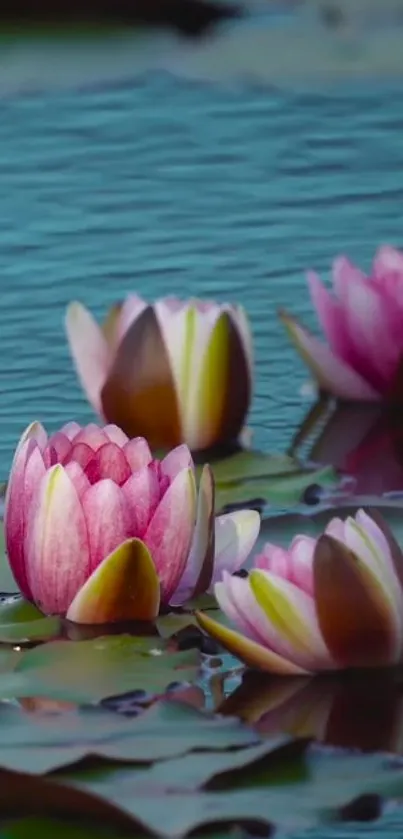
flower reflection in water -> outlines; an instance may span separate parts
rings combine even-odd
[[[377,406],[366,406],[358,403],[334,405],[331,400],[321,399],[309,410],[295,436],[289,452],[294,456],[301,451],[302,447],[307,447],[308,459],[316,463],[334,466],[339,471],[354,478],[353,495],[379,497],[391,493],[403,493],[403,413],[399,411],[383,411]]]
[[[254,725],[263,736],[269,736],[282,731],[301,737],[312,737],[326,745],[358,749],[368,752],[385,751],[403,755],[403,674],[398,671],[383,672],[377,671],[354,673],[332,676],[286,678],[266,676],[250,671],[245,673],[241,684],[217,709],[221,714],[238,716],[244,721]]]

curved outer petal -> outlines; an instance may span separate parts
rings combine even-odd
[[[245,582],[249,582],[251,591],[266,620],[264,627],[266,642],[268,646],[305,669],[312,671],[334,669],[334,663],[323,639],[318,622],[313,598],[289,581],[260,570],[253,570]]]
[[[177,606],[181,605],[188,600],[204,592],[209,588],[213,573],[215,560],[214,502],[214,480],[211,468],[205,464],[202,473],[199,486],[196,523],[189,555],[185,569],[178,586],[171,600],[172,605]]]
[[[145,300],[138,295],[134,294],[130,294],[125,299],[121,307],[119,315],[118,328],[118,340],[121,341],[130,327],[138,318],[149,305]]]
[[[314,558],[314,572],[315,600],[319,624],[326,643],[339,667],[357,667],[380,666],[395,663],[398,659],[401,643],[395,634],[395,624],[389,601],[377,579],[362,561],[344,545],[330,536],[324,534],[317,542]]]
[[[130,528],[130,519],[129,508],[124,494],[120,487],[110,479],[104,479],[89,488],[82,497],[81,501],[87,526],[90,556],[89,573],[93,572],[103,560],[131,535]]]
[[[249,556],[259,536],[261,520],[258,511],[245,509],[222,515],[215,519],[215,555],[213,583],[218,582],[222,577],[224,570],[232,573],[240,568]]]
[[[196,611],[195,616],[201,628],[231,653],[244,662],[247,666],[282,675],[298,675],[306,673],[303,669],[261,645],[237,632],[222,625],[204,613]]]
[[[322,639],[317,623],[313,600],[290,583],[263,571],[254,570],[246,580],[223,573],[223,582],[215,585],[215,595],[222,610],[251,639],[307,671],[332,668],[332,661]]]
[[[160,499],[160,490],[158,478],[154,471],[147,466],[135,472],[121,488],[126,500],[130,518],[130,535],[143,538],[149,524],[158,506]]]
[[[110,351],[106,340],[100,328],[88,310],[81,304],[73,301],[68,307],[66,314],[65,325],[70,349],[81,384],[90,402],[97,413],[102,414],[101,395],[101,390],[106,378],[110,364]]]
[[[14,578],[22,593],[27,599],[31,599],[31,592],[27,577],[24,552],[26,525],[26,509],[27,505],[25,479],[27,465],[34,452],[39,454],[35,461],[40,471],[42,463],[42,471],[38,476],[38,484],[44,473],[45,469],[41,453],[45,449],[47,442],[47,434],[39,422],[33,422],[23,433],[18,444],[14,455],[6,490],[4,514],[5,540],[8,557]],[[35,490],[33,483],[34,476],[31,471],[29,481],[30,487],[28,505]]]
[[[327,346],[319,341],[299,324],[294,318],[284,312],[280,312],[280,318],[285,327],[292,342],[317,381],[319,388],[341,399],[350,400],[376,401],[380,399],[380,394],[353,369],[333,354]]]
[[[345,524],[345,544],[366,566],[373,575],[378,584],[382,588],[385,598],[389,603],[391,619],[394,623],[394,635],[400,644],[399,659],[403,645],[403,593],[399,583],[392,557],[386,540],[376,524],[363,510],[359,510],[354,519],[347,517]]]
[[[396,575],[399,581],[401,590],[403,591],[403,553],[392,532],[388,524],[379,511],[379,510],[371,508],[367,510],[367,514],[375,524],[381,532],[386,542]]]
[[[154,562],[161,586],[161,599],[162,603],[168,603],[172,597],[182,576],[188,557],[192,541],[196,514],[196,492],[193,469],[185,469],[180,472],[173,481],[160,502],[148,527],[143,539],[149,550]]]
[[[65,614],[72,600],[87,578],[89,571],[89,554],[88,535],[83,510],[74,486],[62,466],[56,465],[50,469],[42,480],[35,503],[32,507],[25,542],[27,576],[33,598],[41,610],[50,614]]]
[[[120,339],[120,317],[123,306],[123,302],[119,302],[112,305],[108,311],[103,322],[101,323],[100,328],[108,346],[110,359],[114,358]]]
[[[318,275],[311,271],[307,273],[307,279],[311,297],[312,303],[315,309],[324,334],[332,352],[347,364],[352,364],[352,360],[349,356],[351,352],[350,338],[346,326],[346,320],[344,311],[340,301],[333,296],[321,281]]]
[[[388,245],[384,245],[379,248],[375,255],[373,263],[373,272],[375,281],[388,291],[388,293],[393,294],[399,306],[403,306],[403,253],[400,251]]]
[[[232,315],[225,311],[220,314],[211,330],[208,342],[203,352],[195,340],[195,360],[191,370],[191,382],[184,425],[184,433],[191,448],[195,450],[236,441],[242,431],[251,400],[252,385],[249,370],[249,363],[240,331]]]
[[[152,621],[158,616],[160,593],[159,582],[152,559],[144,543],[137,539],[130,539],[121,544],[99,565],[76,595],[67,612],[67,619],[81,624],[97,624],[138,620],[139,621]]]
[[[192,456],[187,444],[183,444],[173,449],[165,456],[161,462],[161,472],[169,478],[172,481],[181,470],[194,467]]]
[[[333,269],[337,293],[343,308],[344,321],[349,337],[350,348],[347,360],[375,389],[385,391],[394,377],[402,350],[401,329],[401,316],[396,306],[396,301],[385,293],[382,286],[365,278],[343,257],[335,261]]]
[[[115,423],[124,430],[129,437],[144,436],[153,448],[169,448],[182,442],[182,434],[178,403],[170,363],[157,319],[152,307],[148,306],[129,328],[118,348],[101,393],[101,399],[103,412],[108,421]]]

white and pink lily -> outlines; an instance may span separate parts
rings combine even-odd
[[[205,591],[222,576],[224,569],[233,570],[243,563],[256,541],[261,525],[257,512],[246,510],[214,518],[214,481],[209,465],[204,467],[197,492],[193,461],[186,445],[179,446],[160,461],[153,459],[145,438],[130,439],[115,425],[81,427],[72,421],[50,437],[39,423],[34,423],[25,431],[16,450],[7,489],[4,518],[7,553],[15,579],[23,595],[47,614],[57,614],[79,623],[103,623],[127,620],[152,620],[169,604],[179,605]]]
[[[237,441],[242,431],[251,400],[253,375],[252,338],[246,314],[242,307],[197,300],[184,301],[172,297],[160,299],[152,305],[136,295],[132,295],[111,309],[103,325],[99,326],[85,307],[79,303],[71,303],[67,310],[66,327],[71,352],[83,388],[96,412],[108,422],[116,423],[131,437],[144,435],[152,448],[170,448],[185,442],[193,452]]]
[[[289,313],[281,312],[280,316],[294,345],[311,372],[319,388],[343,400],[377,401],[383,399],[402,401],[402,391],[401,380],[403,356],[403,253],[389,246],[382,246],[374,257],[371,276],[367,276],[344,257],[339,257],[333,264],[333,295],[323,285],[316,273],[310,271],[307,277],[312,301],[328,344],[324,344],[306,330]]]
[[[273,673],[294,675],[361,667],[377,667],[401,663],[403,659],[403,555],[387,526],[376,512],[369,514],[360,509],[354,518],[349,517],[344,521],[335,517],[318,540],[302,535],[296,536],[287,550],[269,543],[255,560],[253,569],[247,578],[225,573],[222,581],[215,584],[215,595],[222,610],[240,631],[231,630],[201,612],[197,614],[200,625],[225,647],[247,664]]]

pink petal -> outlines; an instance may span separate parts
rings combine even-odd
[[[89,572],[89,550],[87,529],[83,511],[76,490],[62,466],[56,465],[50,469],[42,480],[31,514],[26,539],[27,575],[33,598],[41,610],[48,614],[65,614],[76,593],[84,583]]]
[[[72,447],[69,455],[69,459],[65,461],[65,465],[70,462],[75,462],[80,465],[82,469],[85,469],[86,467],[94,457],[94,452],[91,447],[87,444],[83,442],[74,443]]]
[[[35,454],[35,464],[41,462],[43,471],[45,471],[42,455],[34,438],[27,438],[23,444],[18,446],[14,458],[6,493],[4,517],[5,537],[6,548],[11,569],[16,582],[22,593],[27,599],[31,599],[31,592],[27,577],[24,546],[25,542],[26,522],[26,502],[30,503],[32,496],[32,471],[30,470],[27,482],[27,486],[29,493],[29,499],[25,495],[26,488],[25,475],[30,460]]]
[[[114,481],[117,485],[121,486],[127,481],[131,474],[131,470],[124,453],[115,443],[108,442],[99,448],[84,470],[91,484],[95,484],[97,481],[108,478]]]
[[[309,595],[313,596],[314,589],[313,570],[313,560],[316,543],[316,539],[303,535],[299,535],[294,538],[290,546],[289,552],[291,565],[291,574],[290,581],[300,588]]]
[[[55,433],[49,438],[48,447],[49,449],[53,449],[56,453],[57,459],[55,462],[63,463],[64,461],[69,459],[69,455],[72,448],[72,443],[66,435],[60,431]]]
[[[82,467],[78,462],[71,461],[64,466],[65,471],[75,488],[78,496],[81,500],[84,493],[88,490],[91,485]]]
[[[346,321],[344,311],[339,301],[332,296],[323,284],[318,276],[315,272],[308,272],[307,278],[312,302],[316,310],[319,321],[330,348],[334,355],[337,356],[347,364],[351,364],[351,344],[348,332],[346,326]]]
[[[220,582],[215,583],[214,588],[214,594],[217,600],[219,606],[222,611],[230,620],[238,628],[249,638],[258,643],[262,643],[262,638],[255,629],[247,614],[238,608],[238,602],[233,596],[232,589],[229,582],[231,576],[228,572],[224,571]]]
[[[152,556],[161,584],[161,601],[169,602],[182,576],[188,557],[191,545],[195,523],[196,507],[196,492],[193,471],[188,468],[178,474],[161,500],[144,536],[144,541]]]
[[[215,557],[213,583],[220,580],[224,571],[232,573],[242,567],[249,556],[258,538],[260,529],[260,514],[253,510],[241,510],[217,517],[215,521]]]
[[[348,358],[350,364],[377,389],[385,389],[395,374],[401,351],[401,327],[400,318],[396,319],[396,308],[395,301],[390,299],[383,293],[382,288],[366,279],[355,275],[353,279],[350,272],[345,266],[345,260],[340,259],[335,263],[334,272],[337,279],[338,294],[342,303],[352,351]]]
[[[83,388],[90,402],[98,414],[102,414],[100,394],[106,379],[110,364],[109,350],[108,345],[100,328],[88,310],[77,301],[69,305],[66,314],[65,325],[70,349],[77,372]]]
[[[161,472],[172,480],[181,470],[189,468],[193,468],[194,465],[191,453],[187,445],[182,444],[169,452],[161,462]]]
[[[392,246],[384,245],[378,249],[375,255],[373,263],[373,273],[376,280],[382,281],[386,275],[403,275],[403,253]]]
[[[122,306],[119,318],[118,333],[119,342],[121,341],[129,328],[149,304],[136,294],[132,294],[127,297]]]
[[[147,441],[142,437],[137,437],[128,441],[123,448],[124,453],[132,471],[134,472],[141,469],[149,464],[152,460],[152,455]]]
[[[255,568],[259,568],[270,572],[286,579],[289,579],[291,573],[289,552],[282,547],[271,543],[266,543],[263,548],[263,551],[254,558],[253,564]]]
[[[123,449],[125,445],[129,442],[129,438],[127,436],[117,425],[113,424],[108,424],[104,426],[103,430],[107,437],[110,442],[114,443],[118,446]]]
[[[77,423],[72,421],[64,425],[59,431],[66,436],[70,441],[73,441],[75,437],[79,434],[81,430],[81,426]]]
[[[143,468],[135,472],[121,488],[125,498],[129,512],[130,520],[130,535],[133,537],[143,537],[160,501],[160,491],[158,478],[154,471],[146,465]]]
[[[320,388],[329,393],[341,399],[353,400],[376,401],[380,399],[380,394],[376,391],[354,370],[334,355],[328,347],[319,341],[287,314],[283,313],[282,319],[292,341],[315,378]]]
[[[105,479],[90,487],[81,499],[87,526],[90,555],[90,568],[88,572],[92,573],[104,559],[129,537],[130,531],[130,512],[123,492],[111,479]]]
[[[91,423],[81,429],[79,433],[74,439],[74,445],[80,443],[84,443],[90,447],[95,452],[102,446],[110,441],[103,428],[101,428],[93,423]]]

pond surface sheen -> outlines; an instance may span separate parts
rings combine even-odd
[[[132,290],[152,298],[172,293],[238,300],[248,307],[256,340],[256,396],[251,416],[256,444],[271,450],[285,449],[310,403],[299,394],[308,375],[288,344],[275,315],[281,304],[314,324],[303,276],[309,266],[326,273],[334,256],[343,251],[367,268],[379,243],[402,244],[403,158],[401,97],[363,90],[361,94],[341,90],[338,95],[300,95],[232,85],[221,89],[155,75],[106,92],[62,93],[2,101],[0,125],[0,267],[2,287],[0,390],[2,395],[0,418],[0,476],[6,476],[16,439],[26,424],[36,417],[53,429],[73,417],[82,422],[91,420],[91,411],[77,383],[68,353],[63,324],[64,308],[71,299],[81,299],[99,316],[111,302]],[[393,812],[374,824],[313,830],[312,837],[402,836],[402,818]]]

